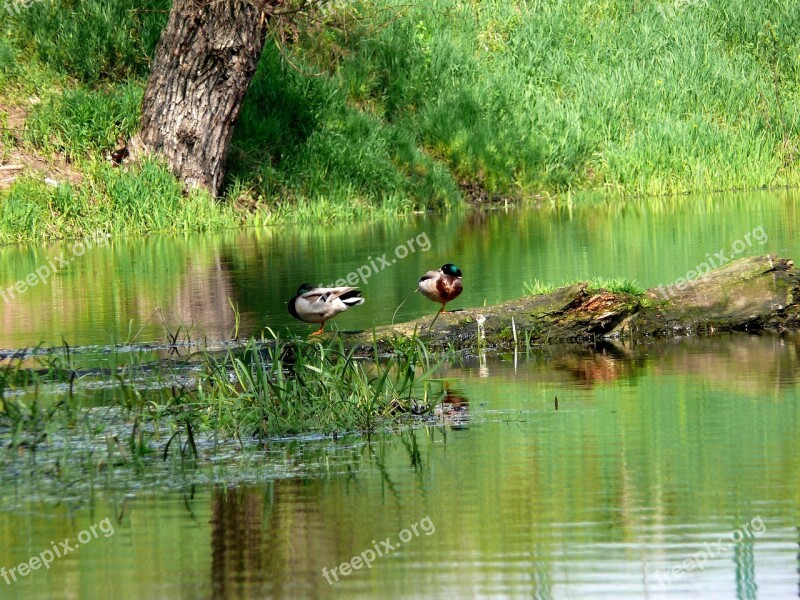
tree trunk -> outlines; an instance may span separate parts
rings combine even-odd
[[[219,195],[225,170],[225,161],[233,131],[247,89],[254,74],[266,39],[267,19],[274,5],[282,4],[282,0],[175,0],[165,29],[157,46],[143,102],[140,133],[131,142],[131,153],[135,158],[148,153],[156,154],[166,159],[176,175],[188,185],[205,187],[215,195]]]

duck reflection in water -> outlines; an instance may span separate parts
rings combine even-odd
[[[426,416],[435,418],[437,424],[447,425],[454,429],[464,429],[469,423],[469,400],[458,390],[450,387],[449,382],[444,382],[441,399],[432,409],[430,404],[412,403],[409,407],[395,399],[391,404],[391,414],[408,413],[419,416]]]
[[[469,422],[469,399],[460,391],[451,387],[445,382],[445,395],[442,401],[435,409],[435,414],[440,421],[454,429],[467,429]]]

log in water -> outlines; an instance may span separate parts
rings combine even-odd
[[[553,292],[509,301],[498,305],[461,310],[440,315],[433,329],[429,330],[434,315],[399,324],[379,327],[373,331],[344,336],[348,343],[371,348],[373,339],[382,347],[389,347],[388,340],[399,337],[411,338],[416,331],[432,349],[484,347],[498,349],[508,349],[525,344],[592,343],[600,339],[657,337],[737,331],[757,332],[762,330],[783,331],[800,329],[800,287],[793,261],[773,254],[739,259],[692,281],[648,290],[644,297],[601,290],[589,291],[587,283],[578,283],[560,288]]]

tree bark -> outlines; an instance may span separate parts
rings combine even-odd
[[[254,74],[265,43],[268,17],[281,0],[175,0],[167,24],[156,49],[151,72],[143,99],[140,133],[130,143],[133,158],[150,153],[164,157],[177,176],[190,186],[202,186],[217,196],[221,189],[229,145],[246,91]]]

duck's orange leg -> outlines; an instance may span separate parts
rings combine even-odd
[[[308,337],[318,335],[323,333],[324,328],[325,324],[325,322],[324,320],[321,324],[319,329],[313,332]]]
[[[433,326],[439,315],[443,312],[445,312],[445,308],[446,302],[442,302],[442,308],[439,310],[431,323],[428,330],[432,329]]]

